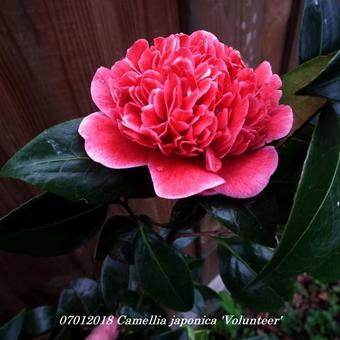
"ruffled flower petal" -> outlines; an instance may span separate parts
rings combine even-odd
[[[85,149],[90,158],[99,163],[107,167],[118,169],[128,168],[142,166],[147,164],[150,156],[150,150],[135,143],[124,137],[109,117],[100,112],[96,112],[84,118],[79,127],[79,133],[85,140]]]

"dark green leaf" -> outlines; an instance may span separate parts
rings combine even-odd
[[[220,272],[221,277],[225,285],[232,295],[234,299],[244,306],[256,311],[274,311],[278,309],[282,306],[284,301],[281,295],[269,286],[264,286],[254,289],[247,289],[247,285],[255,278],[257,274],[270,258],[272,253],[268,248],[255,244],[241,242],[237,239],[219,240],[218,252]]]
[[[267,192],[253,198],[246,200],[236,200],[230,199],[224,196],[210,196],[198,198],[201,204],[206,209],[208,213],[222,224],[245,240],[249,240],[266,245],[272,246],[276,246],[275,237],[275,231],[277,220],[277,211],[278,213],[275,197],[268,192]]]
[[[105,305],[112,314],[116,309],[118,304],[123,298],[128,289],[129,283],[129,265],[127,264],[112,260],[108,255],[103,263],[101,270],[101,282],[100,280],[102,294],[103,294]]]
[[[294,195],[296,191],[303,165],[314,128],[314,126],[310,124],[306,124],[303,128],[296,132],[293,136],[288,139],[278,148],[279,156],[279,164],[277,169],[270,181],[269,185],[264,192],[265,194],[269,189],[274,195],[278,205],[277,218],[277,223],[281,225],[286,224],[293,202]]]
[[[306,0],[305,3],[303,19],[300,38],[300,59],[303,61],[319,55],[327,54],[333,51],[338,51],[340,48],[340,2],[337,0],[326,0],[320,1]],[[305,87],[301,89],[298,93],[304,95],[313,95],[326,97],[333,100],[340,100],[340,52],[335,56],[323,71],[309,84]]]
[[[275,188],[276,195],[279,197],[289,195],[295,193],[302,169],[304,160],[306,156],[310,141],[314,130],[314,126],[310,124],[306,124],[303,128],[298,131],[291,137],[278,147],[279,159],[279,164],[277,169],[271,178],[270,185]]]
[[[190,340],[209,340],[210,332],[210,330],[196,330],[192,328],[188,327],[187,326],[188,338]]]
[[[130,265],[129,268],[129,282],[128,287],[130,291],[135,291],[139,288],[140,284],[138,273],[135,265]]]
[[[151,337],[150,340],[188,340],[186,329],[176,329],[178,330],[173,330],[164,332]]]
[[[85,199],[92,203],[101,203],[112,202],[120,196],[146,197],[154,195],[150,176],[146,168],[139,168],[123,170],[110,169],[92,161],[86,154],[84,150],[84,143],[77,130],[82,119],[76,119],[52,127],[44,131],[14,155],[1,169],[1,175],[22,180],[50,192],[54,193],[71,200]]]
[[[7,251],[20,254],[40,256],[56,256],[68,253],[80,246],[86,241],[103,222],[106,215],[107,207],[90,205],[83,202],[72,202],[58,196],[49,193],[45,193],[30,200],[11,212],[0,220],[0,248]]]
[[[0,328],[0,339],[3,340],[16,340],[18,339],[22,329],[24,322],[25,315],[25,311],[22,311],[14,317],[8,322]]]
[[[312,95],[326,97],[332,100],[340,100],[340,50],[338,52],[320,75],[305,87],[300,90],[297,94],[306,95]]]
[[[303,62],[322,54],[327,54],[335,50],[340,49],[340,27],[339,23],[340,19],[340,2],[337,0],[323,0],[319,1],[311,0],[304,0],[304,11],[301,29],[299,49],[300,49],[300,61]]]
[[[186,261],[189,269],[193,278],[198,281],[200,281],[201,276],[203,272],[205,260],[202,258],[195,258],[188,255],[186,255],[185,258]]]
[[[221,303],[221,299],[218,293],[209,287],[204,285],[198,284],[197,287],[198,289],[201,293],[203,297],[206,301],[208,304],[217,302]]]
[[[32,335],[39,335],[48,332],[53,326],[55,321],[56,313],[56,306],[40,306],[26,312],[25,317],[24,325],[24,329],[25,333]]]
[[[172,309],[180,311],[190,310],[193,304],[194,297],[193,290],[193,284],[189,270],[182,256],[179,251],[169,245],[155,234],[146,232],[141,228],[141,234],[136,246],[135,253],[135,263],[143,288],[160,304]]]
[[[200,205],[194,197],[187,198],[181,199],[177,201],[172,210],[169,224],[165,227],[172,228],[188,228],[194,225],[200,221],[205,215],[205,211]]]
[[[297,95],[296,93],[301,89],[307,85],[321,73],[326,67],[334,55],[334,53],[326,56],[318,56],[304,63],[286,74],[282,76],[283,86],[283,96],[281,102],[292,107],[294,115],[294,123],[290,135],[291,135],[298,129],[304,125],[326,102],[325,98]]]
[[[62,292],[59,299],[58,306],[58,315],[98,315],[102,312],[103,308],[103,302],[99,288],[97,282],[91,279],[85,278],[79,278],[70,282],[70,283]]]
[[[126,216],[121,216],[117,215],[113,216],[106,221],[103,227],[99,238],[97,244],[95,252],[95,257],[98,261],[102,261],[110,251],[116,242],[122,241],[127,234],[131,234],[134,230],[136,226],[134,221],[130,218]]]
[[[340,280],[340,251],[335,251],[337,252],[332,253],[321,265],[311,271],[310,274],[315,278],[323,282],[335,282]]]
[[[222,291],[219,295],[222,301],[221,306],[226,313],[227,311],[227,314],[238,316],[240,316],[242,313],[241,307],[235,302],[231,295],[227,292]]]
[[[126,294],[124,301],[122,305],[116,314],[119,315],[125,315],[130,318],[136,318],[141,319],[146,318],[150,318],[152,315],[162,317],[167,317],[165,311],[146,294],[132,291]],[[154,328],[162,330],[164,327],[164,325],[155,326],[155,325],[133,325],[127,326],[129,330],[134,332],[147,329],[153,329]]]
[[[340,118],[329,105],[321,114],[320,120],[313,136],[295,197],[293,207],[278,249],[272,259],[264,268],[250,287],[273,284],[287,280],[305,271],[310,272],[325,262],[330,255],[340,248],[340,234],[339,229],[340,215]]]

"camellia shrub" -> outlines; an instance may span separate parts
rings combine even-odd
[[[257,312],[279,313],[292,296],[297,275],[306,272],[325,281],[339,279],[340,221],[340,42],[340,3],[334,0],[316,1],[306,0],[300,38],[300,65],[280,78],[266,61],[253,68],[247,66],[238,51],[226,45],[209,32],[198,31],[188,35],[182,33],[154,39],[152,45],[143,39],[137,40],[127,51],[126,56],[109,68],[100,67],[95,74],[91,86],[91,96],[99,111],[52,127],[40,134],[15,154],[1,169],[1,176],[19,179],[40,188],[43,192],[0,219],[0,246],[2,250],[18,254],[37,256],[59,256],[73,251],[96,234],[97,244],[94,255],[101,264],[100,277],[79,278],[70,282],[61,293],[57,306],[43,306],[21,312],[0,329],[0,337],[5,339],[32,338],[45,334],[50,339],[208,339],[203,326],[208,325],[213,336],[214,305],[223,303],[220,296],[202,281],[199,271],[205,259],[191,257],[185,250],[194,240],[203,236],[215,240],[219,265],[218,273],[231,297],[244,308]],[[168,222],[163,225],[145,215],[137,215],[129,206],[129,199],[155,197],[177,199]],[[200,223],[208,213],[222,228],[200,231]],[[126,214],[114,215],[109,205],[118,205],[125,209]],[[188,310],[198,318],[188,318]]]

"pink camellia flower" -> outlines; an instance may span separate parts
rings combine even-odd
[[[275,148],[266,144],[287,135],[292,125],[292,109],[288,106],[279,104],[281,81],[278,75],[272,73],[270,63],[264,62],[254,69],[245,66],[238,51],[221,43],[213,34],[198,30],[190,35],[178,34],[156,38],[150,47],[145,39],[137,40],[127,51],[126,57],[114,64],[111,69],[102,67],[97,70],[91,85],[92,98],[100,111],[87,116],[79,126],[79,133],[85,140],[85,148],[89,157],[107,167],[118,169],[148,165],[156,194],[165,198],[181,198],[197,194],[221,194],[237,198],[246,198],[256,195],[263,190],[277,166],[278,158]]]
[[[86,338],[85,340],[115,340],[117,339],[119,334],[117,321],[114,317],[111,324],[105,323],[101,324],[94,328],[91,332]]]

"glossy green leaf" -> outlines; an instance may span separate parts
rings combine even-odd
[[[168,331],[150,337],[150,340],[188,340],[187,332],[186,329],[180,329],[179,327],[179,329]]]
[[[232,297],[228,292],[222,291],[219,295],[222,301],[221,306],[221,307],[227,314],[231,314],[237,316],[237,317],[241,315],[242,313],[241,307],[236,303]]]
[[[107,206],[99,206],[87,204],[84,202],[72,202],[58,196],[49,193],[45,193],[30,200],[11,212],[0,220],[0,249],[20,254],[39,256],[56,256],[68,253],[82,245],[87,239],[93,235],[97,227],[101,225],[105,218],[107,210]]]
[[[298,93],[302,95],[312,95],[326,97],[333,100],[340,100],[340,27],[339,23],[340,19],[340,2],[337,0],[325,0],[321,1],[305,0],[304,13],[301,29],[300,42],[300,59],[303,61],[319,55],[327,54],[334,51],[338,52],[323,71],[310,83],[305,87],[301,89]]]
[[[99,315],[103,310],[103,303],[102,296],[100,292],[99,287],[97,282],[91,279],[85,278],[79,278],[70,282],[68,286],[63,290],[60,296],[58,303],[58,307],[57,311],[59,316],[64,315]]]
[[[95,253],[95,257],[98,261],[102,261],[114,246],[114,245],[118,246],[117,243],[123,243],[127,236],[132,235],[130,236],[135,237],[133,232],[136,227],[136,223],[130,218],[126,216],[115,215],[109,218],[105,223],[101,231],[101,233],[97,243]]]
[[[181,199],[177,201],[172,210],[169,224],[164,227],[179,229],[188,228],[194,225],[200,221],[205,215],[205,211],[200,205],[197,201],[195,197],[190,197],[188,198]]]
[[[218,253],[220,273],[222,280],[234,299],[238,301],[242,305],[256,311],[274,311],[280,308],[283,304],[284,300],[282,296],[270,286],[264,286],[254,289],[247,289],[247,285],[254,280],[257,274],[270,259],[272,255],[270,249],[257,244],[242,242],[236,239],[223,240],[219,239]]]
[[[141,319],[146,318],[150,318],[152,315],[162,317],[167,317],[166,312],[161,308],[159,304],[151,299],[148,295],[143,292],[142,293],[133,291],[126,294],[126,295],[122,305],[119,309],[116,314],[119,315],[125,315],[130,318],[136,318]],[[167,331],[168,327],[163,325],[144,325],[124,325],[130,332],[137,333],[141,331],[145,332],[146,330],[155,329],[159,330],[160,332],[164,330],[164,327]],[[137,334],[136,336],[137,340],[140,334]]]
[[[250,288],[273,284],[287,280],[305,271],[309,272],[319,266],[334,252],[340,248],[340,232],[339,228],[340,218],[340,121],[333,108],[329,106],[322,111],[319,122],[312,139],[301,177],[291,213],[277,251],[270,262],[266,265],[256,279],[250,286]]]
[[[333,253],[319,266],[311,271],[310,274],[315,278],[323,282],[335,282],[340,280],[340,251],[338,250]]]
[[[196,330],[192,328],[188,327],[187,326],[188,336],[188,340],[209,340],[210,336],[210,330]]]
[[[253,198],[245,200],[235,200],[222,196],[214,196],[200,197],[199,201],[209,214],[229,229],[238,235],[240,238],[271,246],[276,246],[275,236],[275,232],[277,220],[277,213],[278,211],[275,198],[269,191]]]
[[[22,329],[24,323],[25,315],[25,311],[22,311],[14,317],[8,322],[0,328],[0,339],[3,340],[16,340],[18,339]]]
[[[294,120],[293,127],[289,135],[291,135],[302,126],[326,103],[326,99],[317,97],[297,95],[297,92],[310,83],[325,69],[335,54],[328,54],[330,55],[316,57],[302,64],[286,74],[282,76],[283,86],[283,96],[281,100],[281,103],[289,105],[292,107],[294,115]]]
[[[303,128],[298,131],[292,136],[279,146],[277,150],[279,154],[279,162],[278,167],[271,179],[269,185],[274,188],[277,197],[285,196],[289,194],[295,193],[302,169],[312,135],[314,130],[314,126],[310,124],[306,124]]]
[[[109,311],[112,313],[116,310],[118,304],[124,297],[128,289],[129,285],[129,266],[130,265],[113,260],[108,256],[107,256],[103,263],[101,270],[101,275],[100,284],[105,304]]]
[[[47,191],[54,193],[71,200],[85,199],[92,203],[112,202],[120,196],[143,197],[154,196],[153,188],[150,176],[146,168],[119,170],[110,169],[92,161],[86,154],[84,150],[84,143],[77,130],[82,119],[76,119],[52,127],[44,131],[15,154],[2,168],[0,174],[5,177],[20,179]]]
[[[300,61],[303,62],[322,54],[327,54],[335,50],[340,49],[340,27],[339,23],[340,19],[340,2],[337,0],[304,0],[304,10],[301,28],[299,49],[300,55]]]
[[[159,303],[164,306],[175,310],[182,311],[190,310],[193,304],[194,296],[193,284],[189,270],[180,252],[169,245],[156,234],[147,232],[141,228],[141,233],[136,245],[135,254],[135,264],[143,287],[148,294]]]
[[[192,257],[188,255],[185,255],[185,259],[192,276],[195,281],[200,281],[201,276],[202,276],[204,268],[205,260],[204,258],[198,258]]]
[[[332,100],[340,100],[340,50],[337,53],[324,70],[321,74],[305,87],[299,90],[298,94],[305,95],[312,95],[326,97]]]
[[[28,311],[25,313],[24,328],[25,333],[32,335],[39,335],[47,332],[52,329],[55,321],[56,315],[56,306],[40,306]]]
[[[27,336],[37,336],[47,332],[52,329],[55,321],[56,311],[56,306],[41,306],[30,310],[23,311],[18,314],[7,323],[0,328],[0,339],[5,340],[14,340],[20,338],[21,340],[21,334],[25,334],[25,340]]]
[[[278,148],[279,158],[279,164],[276,171],[272,177],[268,186],[263,193],[265,193],[269,190],[274,195],[277,202],[278,208],[275,213],[277,214],[276,222],[281,225],[285,225],[287,221],[293,202],[294,195],[296,191],[303,165],[307,152],[313,131],[314,131],[314,126],[310,124],[307,124],[288,139]]]

